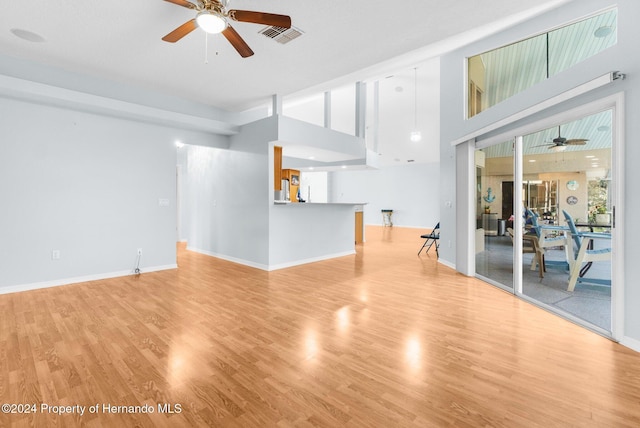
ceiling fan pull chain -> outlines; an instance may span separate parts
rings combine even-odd
[[[205,32],[205,64],[208,64],[208,33]]]

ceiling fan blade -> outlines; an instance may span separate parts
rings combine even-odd
[[[533,146],[531,147],[551,147],[556,145],[552,143],[548,144],[545,144]]]
[[[227,13],[233,20],[241,22],[247,22],[275,26],[285,28],[291,28],[291,17],[284,15],[242,10],[231,10]]]
[[[185,0],[165,0],[165,1],[184,7],[191,9],[197,9],[196,5],[192,3]]]
[[[570,139],[566,141],[565,144],[570,145],[586,145],[586,141],[588,141],[588,139]]]
[[[245,58],[253,55],[254,53],[248,45],[236,31],[229,25],[222,33],[225,38],[226,38],[242,57]]]
[[[184,0],[164,0],[166,1],[183,7],[191,9],[195,9],[194,10],[198,8],[196,5],[188,1]]]
[[[188,21],[171,32],[162,38],[162,40],[167,42],[174,43],[176,42],[197,28],[197,24],[195,19],[191,19],[193,20]]]

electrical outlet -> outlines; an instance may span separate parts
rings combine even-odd
[[[140,256],[142,255],[142,248],[138,248],[137,251],[137,255]]]
[[[52,260],[59,260],[61,256],[61,254],[60,250],[52,250],[51,255]]]

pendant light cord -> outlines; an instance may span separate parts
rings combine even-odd
[[[410,140],[414,142],[420,141],[422,137],[417,125],[418,114],[417,111],[418,106],[417,93],[417,85],[418,81],[417,76],[417,66],[414,69],[414,127],[410,135]]]
[[[414,130],[417,130],[417,103],[418,105],[417,98],[417,67],[415,67],[414,70]]]

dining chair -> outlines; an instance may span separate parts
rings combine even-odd
[[[582,232],[578,231],[574,221],[570,214],[563,210],[563,214],[568,225],[570,238],[574,240],[569,246],[569,255],[570,275],[567,291],[573,292],[577,283],[590,283],[600,285],[611,286],[611,278],[606,278],[602,279],[596,278],[585,278],[580,276],[580,271],[583,263],[603,261],[611,261],[611,233]],[[608,241],[609,246],[604,248],[593,249],[592,241],[597,239]],[[573,243],[575,243],[575,250]]]
[[[523,237],[523,244],[522,249],[523,253],[533,253],[532,261],[530,270],[536,270],[536,267],[538,267],[539,277],[542,278],[544,277],[545,268],[544,257],[544,253],[538,244],[538,240],[536,236],[524,234]],[[507,232],[511,239],[513,244],[515,234],[513,228],[506,228]]]

